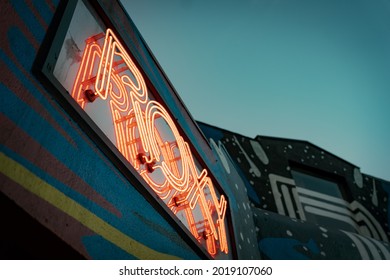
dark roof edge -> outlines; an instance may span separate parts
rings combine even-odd
[[[205,125],[222,131],[225,132],[232,134],[233,134],[243,137],[254,140],[255,140],[257,139],[253,138],[234,132],[230,131],[231,130],[224,129],[214,125],[208,124],[210,123],[204,123],[206,122],[196,120],[196,123],[203,125]]]
[[[262,138],[266,138],[272,140],[284,141],[295,142],[299,142],[304,144],[309,145],[317,149],[321,150],[334,157],[350,165],[359,169],[360,171],[360,167],[332,153],[325,149],[306,140],[293,139],[287,138],[276,137],[268,136],[258,135],[254,138],[257,140],[261,140]]]
[[[324,149],[306,140],[302,140],[294,139],[279,137],[270,136],[258,135],[254,138],[249,137],[238,133],[233,132],[229,130],[221,128],[217,126],[213,125],[200,121],[196,121],[197,123],[211,127],[228,133],[237,135],[245,138],[259,141],[263,138],[270,139],[268,140],[273,140],[291,142],[297,142],[306,144],[311,146],[317,149],[319,149],[340,160],[360,170],[360,167]],[[385,182],[390,183],[390,181],[365,173],[362,173],[363,176],[367,176],[376,180]]]
[[[304,143],[313,147],[317,149],[323,150],[323,151],[336,158],[343,161],[348,164],[357,168],[360,170],[361,169],[357,165],[353,164],[346,160],[312,143],[306,140],[302,140],[286,138],[270,136],[257,135],[255,138],[253,138],[225,129],[200,121],[196,121],[196,122],[225,132],[247,138],[248,139],[256,140],[260,140],[264,138],[271,140],[294,142],[297,142]]]

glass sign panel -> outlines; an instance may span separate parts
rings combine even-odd
[[[77,103],[90,117],[117,148],[124,157],[142,177],[149,186],[187,228],[198,242],[215,258],[231,258],[229,235],[226,216],[228,205],[224,195],[216,189],[207,169],[201,166],[191,151],[190,144],[184,139],[169,112],[155,97],[155,93],[150,91],[142,74],[114,31],[106,27],[97,20],[82,1],[78,1],[56,64],[52,73]]]

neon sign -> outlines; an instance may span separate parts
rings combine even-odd
[[[107,29],[106,32],[92,36],[86,40],[86,44],[71,95],[84,110],[98,100],[104,100],[109,107],[116,145],[118,149],[153,190],[166,204],[175,215],[184,223],[191,233],[207,250],[213,256],[220,252],[229,253],[225,217],[227,206],[227,202],[224,196],[219,194],[215,188],[207,170],[201,167],[193,156],[189,145],[183,138],[169,113],[148,91],[144,78],[133,61],[111,29]]]

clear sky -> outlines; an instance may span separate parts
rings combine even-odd
[[[194,118],[216,126],[251,137],[262,135],[306,140],[360,167],[362,172],[390,181],[390,0],[185,0],[121,0],[124,6]]]

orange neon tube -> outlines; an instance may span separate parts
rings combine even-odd
[[[86,45],[71,95],[81,107],[90,106],[91,100],[85,96],[87,90],[109,103],[117,148],[143,178],[146,182],[177,216],[182,211],[185,218],[184,222],[193,236],[206,247],[208,252],[212,255],[216,255],[218,250],[227,254],[229,250],[227,234],[225,227],[226,221],[227,202],[224,196],[217,193],[206,169],[202,168],[195,163],[189,144],[184,140],[167,110],[149,94],[144,78],[133,61],[112,30],[107,29],[105,34],[98,34],[86,40]]]

